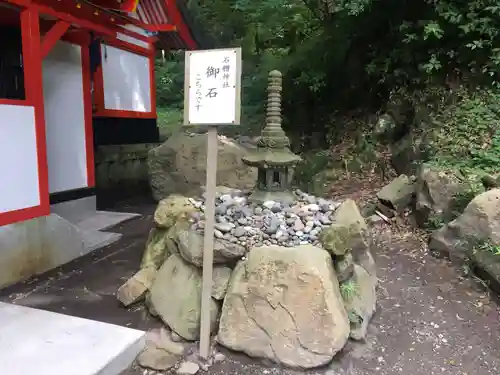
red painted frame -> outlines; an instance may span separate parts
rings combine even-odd
[[[82,48],[83,96],[84,94],[84,117],[85,131],[86,151],[87,173],[87,183],[88,187],[95,187],[95,166],[94,151],[93,128],[92,102],[91,81],[91,69],[89,49],[87,48]],[[91,42],[89,36],[88,42]],[[88,43],[84,47],[88,47]]]
[[[87,187],[95,187],[95,172],[93,138],[92,96],[91,89],[91,69],[89,48],[88,47],[90,43],[90,34],[87,32],[83,32],[78,34],[67,34],[61,39],[64,41],[81,46],[82,85],[83,93],[84,117],[85,146],[87,174]]]
[[[42,58],[46,57],[50,51],[69,29],[71,25],[65,21],[57,21],[48,31],[43,37],[41,41],[41,54]]]
[[[95,117],[133,118],[152,119],[157,119],[156,106],[156,91],[154,66],[155,58],[155,50],[153,44],[150,43],[148,50],[139,46],[111,38],[104,38],[104,42],[108,45],[114,47],[149,58],[150,80],[150,101],[151,111],[147,112],[143,112],[127,110],[122,110],[106,109],[104,99],[104,81],[102,68],[100,65],[94,74],[94,103],[96,107],[94,114]]]
[[[90,40],[88,32],[73,34],[67,33],[71,23],[106,36],[106,43],[121,49],[149,57],[151,89],[151,112],[108,110],[104,108],[104,94],[102,68],[98,68],[94,76],[94,99],[98,110],[94,116],[117,117],[156,118],[156,101],[154,64],[155,60],[154,37],[145,36],[119,26],[120,24],[113,16],[92,10],[94,18],[89,12],[90,8],[84,3],[79,5],[85,7],[85,17],[77,17],[64,7],[59,10],[53,9],[63,3],[50,0],[0,0],[18,6],[21,10],[21,26],[26,100],[18,100],[0,99],[0,104],[4,104],[34,107],[40,202],[38,206],[0,213],[0,226],[27,220],[50,214],[46,134],[44,110],[42,67],[43,58],[60,38],[73,43],[87,47]],[[88,48],[82,48],[82,80],[83,85],[87,167],[87,186],[95,186],[93,141],[90,60]],[[133,24],[149,31],[178,31],[190,49],[195,49],[196,45],[187,27],[183,22],[174,0],[167,1],[168,13],[174,24],[156,25],[147,25],[128,17],[123,17],[123,22]],[[49,30],[42,42],[40,31],[40,14],[50,15],[59,21]],[[148,49],[116,39],[118,32],[149,43]]]
[[[23,60],[24,64],[25,88],[26,100],[20,100],[0,99],[0,104],[27,106],[33,106],[35,115],[35,123],[40,205],[37,206],[0,213],[0,226],[28,220],[50,214],[46,134],[46,129],[44,109],[43,89],[42,66],[43,57],[47,55],[59,38],[65,41],[82,46],[82,83],[84,99],[84,109],[85,143],[87,170],[87,184],[89,188],[95,186],[94,154],[93,145],[92,112],[90,61],[88,45],[90,41],[89,32],[77,33],[65,33],[70,26],[63,21],[58,21],[45,35],[43,41],[40,32],[40,20],[38,8],[29,6],[20,10]]]
[[[27,220],[50,214],[48,175],[46,144],[45,123],[43,98],[42,60],[41,55],[41,40],[39,28],[39,15],[37,11],[31,8],[26,8],[21,10],[21,22],[22,48],[24,67],[26,101],[18,101],[2,100],[3,104],[26,105],[34,107],[36,140],[38,172],[39,178],[39,196],[40,204],[37,206],[0,213],[0,226]]]
[[[84,117],[85,146],[87,175],[87,187],[95,187],[95,169],[94,160],[93,133],[92,101],[91,84],[91,75],[90,56],[88,47],[90,43],[90,32],[82,31],[77,33],[67,33],[62,36],[60,40],[74,44],[81,46],[82,85],[83,93]]]
[[[177,25],[177,29],[181,37],[185,42],[189,48],[189,49],[193,50],[197,48],[197,44],[196,43],[191,36],[191,34],[188,28],[182,20],[182,17],[178,8],[176,4],[176,0],[165,0],[167,3],[167,10],[168,14],[172,19],[172,24]]]

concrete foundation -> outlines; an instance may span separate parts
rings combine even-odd
[[[97,209],[96,196],[91,196],[78,199],[55,204],[51,205],[51,212],[58,215],[74,224],[76,224],[80,221],[95,214]]]
[[[0,227],[0,288],[12,284],[61,265],[86,253],[83,236],[76,226],[56,214],[23,222]]]
[[[48,216],[0,227],[0,288],[19,282],[59,266],[97,249],[108,245],[120,239],[122,234],[102,231],[126,220],[140,216],[136,214],[96,211],[91,209],[82,211],[76,208],[83,202],[74,201],[61,204],[63,209],[57,211],[66,216],[66,219],[55,213]]]
[[[122,189],[126,188],[134,190],[137,186],[144,185],[148,186],[148,167],[147,162],[149,150],[160,145],[160,143],[146,143],[143,144],[99,146],[95,154],[96,172],[96,187],[100,189]]]
[[[118,375],[130,366],[139,352],[144,348],[145,333],[141,331],[104,323],[36,309],[4,303],[0,303],[0,361],[9,375]]]

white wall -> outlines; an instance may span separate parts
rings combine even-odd
[[[0,105],[0,213],[37,206],[40,204],[36,139],[34,108],[26,106]]]
[[[133,37],[127,35],[123,33],[117,32],[117,39],[128,43],[133,44],[146,49],[149,49],[149,44],[146,42]]]
[[[102,45],[102,62],[104,93],[104,99],[105,109],[116,110],[124,110],[140,112],[151,112],[151,93],[150,70],[149,58],[106,45]]]
[[[49,192],[53,193],[80,188],[88,186],[87,175],[86,145],[85,136],[83,91],[81,53],[81,46],[59,41],[43,61],[43,81],[46,128],[47,152],[49,175]]]

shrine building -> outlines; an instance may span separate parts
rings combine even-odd
[[[154,62],[158,50],[196,49],[200,44],[193,32],[184,2],[180,0],[89,0],[0,0],[0,115],[0,207],[0,288],[56,267],[115,240],[116,236],[101,231],[100,220],[110,223],[108,214],[96,210],[94,159],[94,144],[97,137],[121,137],[132,129],[148,143],[158,140],[156,113]],[[114,215],[110,222],[118,222],[127,218],[127,214],[109,213]]]

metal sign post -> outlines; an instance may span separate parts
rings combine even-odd
[[[240,125],[241,97],[241,48],[192,51],[186,52],[185,63],[184,125],[204,125],[208,127],[207,141],[205,219],[201,308],[200,347],[200,356],[204,359],[208,359],[210,352],[210,315],[211,295],[213,271],[213,255],[215,212],[216,184],[218,145],[217,125]]]

